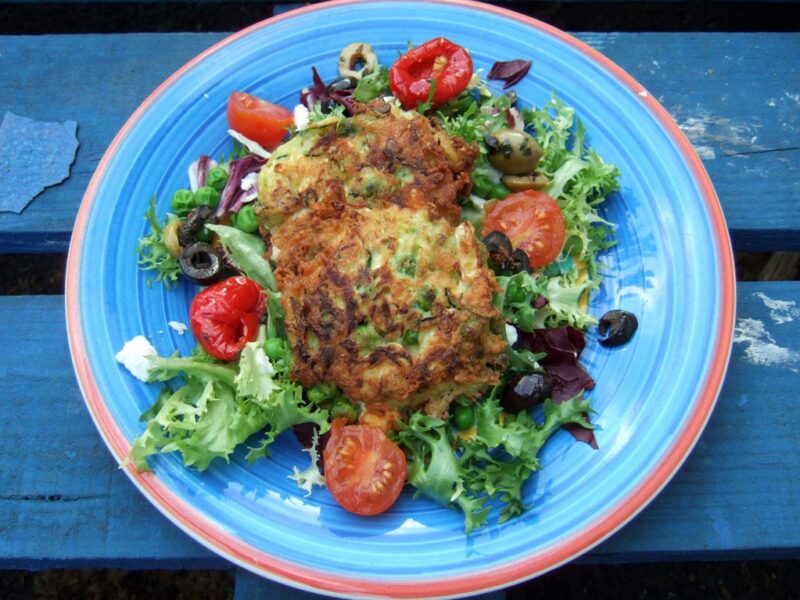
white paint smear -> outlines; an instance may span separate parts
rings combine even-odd
[[[765,306],[770,309],[770,318],[777,324],[782,324],[793,321],[795,317],[800,317],[800,308],[797,307],[795,301],[791,301],[773,300],[761,292],[756,292],[755,296],[761,299]]]
[[[733,343],[741,343],[746,345],[745,352],[745,358],[753,364],[760,366],[767,366],[786,367],[797,373],[800,362],[800,353],[777,345],[774,339],[767,330],[763,322],[755,319],[745,318],[738,320],[734,332]]]
[[[707,160],[712,160],[716,158],[716,154],[714,149],[709,146],[695,146],[695,149],[699,157],[699,158]]]

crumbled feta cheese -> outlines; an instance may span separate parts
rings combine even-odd
[[[169,321],[168,323],[169,327],[176,331],[179,335],[183,335],[188,329],[187,325],[181,322],[175,321]]]
[[[307,107],[301,104],[299,104],[294,107],[293,113],[295,126],[298,131],[301,131],[307,128],[309,123],[309,111]]]
[[[240,188],[245,191],[255,188],[257,186],[258,178],[258,172],[252,172],[243,177],[240,184]]]
[[[506,323],[505,327],[506,329],[506,337],[509,344],[513,346],[516,342],[518,338],[518,334],[516,329],[513,325]]]
[[[143,335],[138,335],[125,343],[123,347],[115,356],[116,360],[128,369],[133,376],[142,381],[147,382],[150,365],[149,358],[157,356],[157,351],[147,339]]]

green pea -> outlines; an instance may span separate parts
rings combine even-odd
[[[309,401],[315,404],[318,404],[327,400],[331,399],[336,396],[338,389],[335,384],[327,383],[322,383],[313,386],[307,389],[307,397]]]
[[[268,338],[264,344],[264,352],[271,361],[277,361],[284,357],[286,350],[284,341],[280,338]]]
[[[204,225],[197,233],[195,236],[196,241],[200,242],[211,243],[215,233],[206,227]]]
[[[220,193],[215,189],[208,186],[202,186],[195,193],[195,200],[197,205],[206,205],[215,208],[218,206],[220,199]]]
[[[483,198],[489,198],[493,184],[492,180],[488,175],[480,173],[472,173],[473,193]]]
[[[473,426],[475,419],[473,404],[457,402],[454,406],[451,418],[454,426],[460,430],[466,430]]]
[[[179,189],[173,195],[171,201],[172,212],[179,216],[186,216],[196,205],[194,195],[189,189]]]
[[[489,197],[493,199],[503,199],[507,197],[511,192],[505,185],[501,183],[497,183],[492,185]]]
[[[247,233],[253,233],[258,230],[258,223],[255,216],[255,209],[253,204],[246,204],[238,211],[235,223],[236,228]]]
[[[206,181],[206,185],[214,189],[220,193],[228,181],[228,174],[224,168],[217,166],[209,170]]]
[[[407,347],[417,345],[419,344],[419,334],[417,330],[407,329],[404,333],[402,339],[403,346]]]
[[[331,419],[343,417],[347,419],[350,423],[357,421],[358,417],[358,413],[355,406],[346,398],[343,396],[338,396],[334,401],[330,410],[330,415]]]

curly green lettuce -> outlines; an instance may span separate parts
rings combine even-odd
[[[246,345],[237,363],[222,364],[207,356],[183,357],[149,356],[148,382],[168,381],[181,376],[180,386],[163,388],[155,404],[140,417],[147,425],[145,431],[134,440],[130,456],[138,470],[148,470],[147,458],[153,454],[179,451],[185,464],[203,472],[216,457],[228,461],[235,449],[259,432],[260,436],[247,455],[248,462],[268,454],[268,447],[282,431],[301,423],[314,422],[323,433],[328,427],[328,412],[304,401],[302,386],[289,380],[291,360],[284,357],[274,364],[265,353],[264,344],[267,339],[266,327],[262,327],[256,340]],[[275,365],[288,365],[279,369]]]
[[[144,215],[150,226],[150,233],[140,239],[137,248],[141,270],[157,272],[155,283],[163,282],[167,289],[175,285],[181,272],[179,261],[167,249],[164,239],[164,229],[179,217],[169,213],[163,223],[159,223],[155,208],[155,196],[150,201],[149,208]],[[151,281],[147,279],[147,286],[151,285]]]
[[[537,457],[547,440],[563,425],[572,423],[591,428],[586,415],[591,412],[589,402],[580,395],[557,404],[546,400],[543,409],[543,420],[540,424],[528,413],[504,414],[496,397],[497,389],[476,405],[476,421],[474,437],[458,436],[446,421],[420,413],[413,414],[407,424],[400,423],[396,441],[408,451],[408,482],[417,489],[415,496],[423,495],[441,506],[460,509],[464,513],[466,533],[485,525],[494,505],[499,504],[498,522],[502,523],[526,510],[523,500],[523,485],[541,466]]]

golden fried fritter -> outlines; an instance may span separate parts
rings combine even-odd
[[[453,224],[457,224],[460,211],[456,198],[468,195],[471,188],[470,169],[478,154],[477,147],[457,138],[450,138],[442,128],[416,112],[404,111],[381,100],[357,106],[357,115],[348,119],[332,117],[301,131],[275,151],[259,175],[259,195],[256,206],[256,216],[265,228],[273,229],[299,211],[307,208],[319,216],[336,217],[347,207],[378,207],[390,205],[413,209],[427,207],[433,217],[443,217]]]
[[[334,381],[349,398],[367,403],[383,402],[401,411],[434,401],[425,410],[444,415],[449,404],[459,394],[474,397],[498,381],[505,366],[506,341],[499,332],[503,325],[491,300],[497,284],[482,255],[471,224],[454,227],[442,219],[431,220],[427,210],[410,210],[392,206],[372,209],[345,209],[337,220],[308,214],[287,221],[273,233],[273,256],[278,264],[276,275],[286,313],[287,332],[296,358],[292,377],[305,386]]]
[[[423,405],[428,413],[444,416],[451,401],[460,394],[475,399],[489,386],[498,383],[506,364],[504,324],[492,302],[497,285],[470,224],[459,224],[459,197],[470,193],[470,171],[478,153],[477,147],[448,136],[442,128],[416,112],[407,112],[379,100],[357,107],[356,115],[348,119],[335,117],[300,132],[276,150],[260,172],[256,214],[270,246],[294,359],[292,378],[305,386],[335,382],[351,400],[384,404],[402,413]]]

